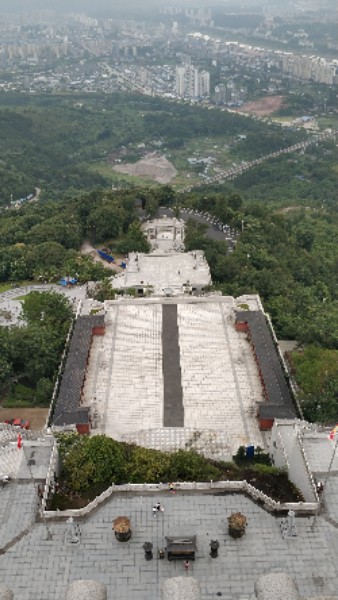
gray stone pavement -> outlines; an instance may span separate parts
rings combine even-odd
[[[35,523],[35,519],[38,506],[38,501],[37,490],[32,483],[28,483],[24,484],[13,481],[4,487],[0,488],[0,549],[12,541],[25,530]]]
[[[269,514],[242,495],[182,495],[178,492],[175,496],[170,494],[137,496],[117,495],[81,523],[81,543],[75,547],[65,544],[66,523],[54,523],[50,525],[52,539],[47,541],[44,523],[35,524],[33,530],[0,556],[0,584],[8,585],[19,600],[55,600],[64,598],[67,585],[76,579],[94,579],[107,585],[109,600],[159,600],[161,583],[167,578],[184,574],[182,561],[170,562],[157,559],[157,550],[164,547],[165,535],[197,535],[197,556],[189,573],[201,583],[203,600],[222,596],[222,600],[254,600],[254,583],[261,574],[285,572],[295,579],[302,596],[333,595],[337,586],[338,566],[337,555],[338,549],[337,530],[320,517],[311,531],[312,518],[297,518],[298,537],[284,540],[280,531],[280,519]],[[240,510],[247,516],[248,524],[245,536],[237,541],[230,538],[227,532],[227,517],[231,512]],[[133,535],[129,543],[116,542],[111,529],[112,520],[119,515],[130,516]],[[141,546],[146,540],[154,543],[154,560],[147,562]],[[220,541],[219,557],[213,560],[209,555],[209,542],[216,538]],[[151,508],[159,499],[165,510],[154,517]]]

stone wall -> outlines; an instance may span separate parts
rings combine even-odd
[[[279,468],[286,468],[290,480],[299,488],[303,495],[306,502],[317,502],[319,501],[314,480],[312,475],[300,434],[300,429],[302,425],[301,421],[281,420],[277,420],[272,428],[270,448],[269,450],[275,465]]]
[[[176,484],[177,491],[207,491],[237,493],[242,493],[247,494],[255,501],[259,502],[268,511],[277,513],[292,510],[299,515],[313,515],[317,513],[318,507],[318,502],[281,503],[273,500],[262,492],[257,489],[246,481],[224,481],[212,482],[187,482]],[[47,519],[69,518],[70,517],[79,518],[87,515],[116,493],[129,493],[134,495],[139,494],[168,492],[168,484],[137,484],[115,485],[114,484],[85,507],[81,509],[58,511],[47,511],[42,508],[42,516]]]

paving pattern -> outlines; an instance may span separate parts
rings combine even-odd
[[[149,285],[157,295],[165,295],[164,290],[170,289],[172,294],[179,295],[184,295],[185,286],[196,286],[199,290],[203,287],[211,284],[211,279],[209,267],[202,251],[196,251],[187,253],[176,253],[165,255],[160,255],[156,253],[148,254],[141,254],[133,253],[129,255],[129,261],[128,268],[113,279],[112,284],[114,288],[137,288],[146,289]]]
[[[254,583],[261,574],[285,572],[296,580],[301,596],[333,595],[336,591],[338,572],[338,552],[337,530],[320,517],[312,531],[312,519],[297,518],[298,537],[284,540],[280,531],[280,519],[269,514],[242,495],[185,495],[178,490],[176,494],[133,496],[117,495],[80,524],[82,541],[76,546],[65,545],[66,523],[51,523],[52,540],[47,540],[46,529],[43,523],[38,523],[0,557],[0,582],[9,586],[19,600],[57,600],[64,598],[67,585],[76,579],[94,579],[107,585],[109,600],[160,600],[160,584],[168,577],[184,575],[182,561],[171,562],[157,559],[157,550],[164,547],[164,538],[168,535],[197,535],[197,556],[189,573],[201,583],[202,600],[223,596],[222,600],[254,600]],[[240,510],[247,516],[248,524],[245,536],[237,541],[230,538],[227,532],[227,518],[231,512]],[[127,514],[131,519],[132,537],[128,543],[118,543],[112,534],[111,525],[114,517]],[[145,561],[142,546],[146,540],[154,544],[154,560]],[[215,560],[209,556],[211,539],[218,539],[220,543],[219,556]],[[153,517],[151,508],[159,499],[165,510]],[[22,508],[18,505],[15,513],[17,522],[23,518],[26,506],[22,502]],[[20,498],[25,497],[24,488]]]
[[[123,441],[141,446],[158,450],[165,452],[173,452],[179,449],[187,450],[191,449],[209,458],[216,460],[232,460],[233,447],[230,443],[229,437],[224,430],[209,429],[197,430],[193,428],[185,427],[165,427],[141,431],[121,436]]]
[[[31,527],[35,522],[38,500],[37,491],[33,483],[24,483],[17,481],[12,481],[4,487],[0,488],[0,548],[2,548],[12,541],[24,531]]]
[[[163,385],[162,362],[162,342],[161,338],[162,320],[161,306],[157,304],[123,304],[111,307],[105,335],[98,340],[94,339],[91,351],[92,360],[88,370],[84,392],[84,404],[90,404],[94,397],[98,415],[97,429],[116,439],[120,439],[121,434],[161,426],[163,421]]]
[[[226,305],[221,303],[206,304],[197,305],[191,304],[180,304],[178,308],[183,393],[185,416],[185,426],[200,429],[221,429],[229,436],[229,443],[234,453],[240,445],[252,444],[265,446],[254,416],[255,402],[262,401],[261,390],[257,375],[257,368],[245,337],[235,331],[231,318],[231,313]]]
[[[116,438],[149,446],[167,450],[189,446],[193,430],[201,440],[200,449],[205,447],[207,455],[230,458],[240,445],[254,444],[264,447],[265,443],[257,423],[256,414],[259,403],[263,401],[257,366],[245,334],[235,331],[232,299],[218,299],[212,301],[194,300],[168,304],[164,301],[146,300],[112,303],[107,307],[105,336],[93,338],[84,391],[84,404],[93,408],[94,433],[101,432]],[[169,417],[164,418],[166,379],[169,385],[170,397]],[[178,340],[173,344],[169,343],[173,338],[178,326]],[[175,319],[167,323],[164,310]],[[215,442],[212,431],[217,432],[219,443]],[[181,402],[183,394],[184,422]],[[182,426],[182,433],[178,432],[178,426]]]

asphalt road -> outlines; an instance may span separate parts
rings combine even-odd
[[[207,226],[206,233],[207,237],[215,241],[227,242],[229,247],[229,248],[233,248],[235,244],[238,237],[238,231],[236,235],[230,234],[225,232],[219,228],[219,226],[211,222],[217,220],[210,215],[205,216],[192,210],[184,208],[180,210],[180,218],[186,222],[190,219],[192,219],[198,222]],[[168,208],[161,207],[159,210],[159,217],[167,216],[173,219],[174,214],[172,209]]]

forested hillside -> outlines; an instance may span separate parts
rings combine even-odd
[[[147,150],[155,150],[160,143],[162,153],[170,152],[174,161],[176,153],[192,140],[200,141],[202,152],[204,139],[208,136],[231,144],[238,134],[247,135],[247,141],[241,142],[240,153],[243,159],[256,157],[289,145],[304,137],[303,133],[290,132],[241,116],[186,104],[177,104],[158,98],[147,98],[140,96],[128,96],[128,103],[122,93],[109,96],[35,96],[0,94],[0,206],[34,193],[34,188],[38,187],[44,200],[55,199],[65,192],[110,187],[116,178],[110,165],[117,153],[123,152],[125,160],[134,161],[141,157],[140,145]]]
[[[2,210],[0,224],[0,284],[9,285],[26,280],[54,282],[64,275],[76,276],[80,282],[105,280],[112,272],[79,251],[85,240],[123,254],[133,250],[148,251],[148,245],[140,230],[137,206],[145,202],[147,215],[154,216],[159,205],[171,204],[177,212],[183,206],[206,210],[241,233],[234,251],[229,254],[227,244],[207,239],[203,226],[191,221],[188,226],[186,248],[205,250],[215,286],[225,294],[260,293],[266,310],[270,313],[279,338],[294,339],[306,349],[292,359],[292,367],[302,387],[305,417],[326,422],[338,419],[338,377],[334,366],[338,354],[338,152],[335,141],[312,146],[304,153],[286,155],[248,171],[235,180],[218,187],[205,186],[184,194],[168,186],[137,187],[133,184],[112,190],[109,161],[117,148],[124,147],[129,160],[138,160],[139,144],[149,146],[160,141],[162,153],[171,151],[173,161],[182,160],[182,148],[203,147],[207,135],[210,148],[214,139],[234,140],[238,134],[245,132],[245,139],[227,149],[234,160],[246,160],[296,141],[302,134],[282,130],[251,119],[183,104],[176,105],[159,99],[128,96],[128,105],[123,96],[115,94],[110,97],[37,97],[0,95],[0,202],[7,205],[9,198],[24,195],[38,186],[42,191],[38,201],[24,204],[18,209]],[[19,356],[13,350],[15,346],[28,360],[21,365],[21,373],[31,373],[27,379],[39,398],[46,398],[53,382],[54,372],[42,369],[30,372],[28,346],[44,348],[36,323],[25,334],[24,328],[1,329],[0,380],[5,387],[17,371]],[[62,346],[60,337],[58,349],[48,345],[54,336],[44,327],[48,351],[59,357]],[[103,284],[99,299],[104,298],[111,286]]]
[[[245,293],[260,293],[265,309],[272,318],[279,339],[294,339],[305,349],[305,353],[294,353],[292,363],[295,376],[301,387],[300,391],[305,417],[315,421],[334,422],[338,417],[338,211],[333,204],[329,210],[325,208],[298,209],[294,207],[289,210],[270,208],[261,203],[242,202],[238,194],[226,197],[221,193],[207,196],[191,197],[185,202],[200,209],[207,203],[210,211],[229,224],[240,229],[243,221],[244,229],[233,253],[228,254],[226,245],[209,240],[204,236],[204,227],[190,222],[186,242],[187,249],[203,248],[210,266],[213,280],[222,293],[236,296]]]
[[[127,252],[132,250],[147,251],[147,244],[139,228],[135,201],[144,198],[151,213],[155,215],[158,205],[167,203],[207,209],[223,221],[238,229],[244,227],[233,253],[229,254],[226,243],[212,241],[205,236],[204,227],[193,222],[188,224],[186,249],[201,249],[205,251],[215,285],[225,294],[236,296],[245,293],[259,293],[280,338],[293,339],[304,345],[314,344],[323,349],[338,350],[338,214],[335,208],[281,210],[245,201],[238,195],[221,193],[210,193],[207,198],[204,193],[176,194],[169,188],[118,191],[106,193],[98,191],[76,197],[69,196],[58,202],[40,202],[22,207],[19,211],[5,213],[1,219],[0,232],[0,278],[3,282],[42,278],[47,281],[54,281],[64,274],[77,274],[81,282],[93,279],[102,279],[112,274],[78,251],[83,240],[90,239],[94,243],[102,243],[116,251]],[[330,381],[329,395],[334,399],[330,416],[338,414],[338,387]]]

